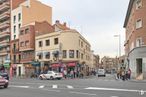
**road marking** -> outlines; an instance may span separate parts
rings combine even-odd
[[[120,97],[118,96],[110,96],[113,97]]]
[[[21,88],[31,88],[28,86],[19,86],[11,85],[8,87],[12,87]]]
[[[53,85],[52,88],[55,89],[59,87],[57,85]]]
[[[85,93],[81,92],[70,92],[68,93],[76,94],[85,95],[96,96],[96,94]]]
[[[67,85],[67,88],[72,89],[74,89],[74,87],[69,85]]]
[[[123,89],[111,88],[106,88],[94,87],[89,87],[84,89],[93,90],[102,90],[115,91],[120,91],[133,92],[139,92],[139,90],[133,90],[127,89]]]
[[[43,85],[38,87],[41,89],[45,87],[44,85]]]

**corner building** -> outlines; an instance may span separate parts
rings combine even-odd
[[[146,79],[146,0],[130,0],[126,16],[125,20],[124,27],[126,30],[126,38],[124,46],[125,46],[125,51],[127,59],[126,60],[128,64],[128,67],[131,69],[132,73],[132,77],[136,79]]]

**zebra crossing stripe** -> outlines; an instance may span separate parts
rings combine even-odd
[[[72,89],[73,89],[73,86],[67,85],[67,88]]]
[[[57,85],[53,85],[53,86],[51,87],[55,89],[59,87]]]
[[[38,87],[41,88],[39,89],[46,87],[43,85]]]

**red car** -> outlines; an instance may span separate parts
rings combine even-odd
[[[5,88],[7,88],[9,83],[8,80],[7,80],[1,76],[0,77],[0,87],[3,86]]]

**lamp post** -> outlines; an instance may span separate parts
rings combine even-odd
[[[117,57],[120,57],[121,55],[121,35],[119,33],[118,35],[114,35],[115,38],[116,36],[119,40],[119,44],[118,42],[119,46],[118,44],[119,52],[119,56]],[[118,69],[120,66],[120,62],[119,61],[121,60],[118,60]],[[120,58],[118,58],[118,59],[119,59]]]
[[[119,51],[119,58],[121,55],[121,35],[120,34],[118,35],[114,35],[115,38],[116,36],[119,40],[119,47],[118,45]]]

